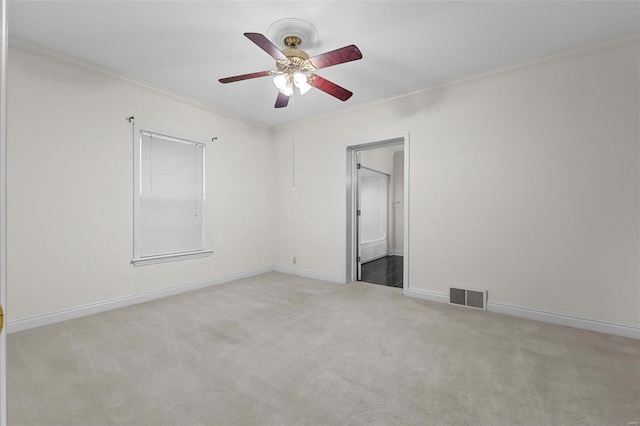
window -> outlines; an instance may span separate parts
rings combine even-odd
[[[134,190],[134,258],[131,262],[136,266],[206,256],[210,255],[213,251],[207,250],[205,238],[205,144],[162,134],[134,126],[134,161],[135,167]]]

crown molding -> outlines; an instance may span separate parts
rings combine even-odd
[[[181,102],[234,121],[274,133],[278,131],[338,116],[415,96],[428,94],[476,83],[487,80],[551,65],[631,45],[640,43],[640,31],[576,48],[562,51],[554,54],[502,66],[414,91],[361,104],[342,110],[275,126],[271,126],[214,108],[198,100],[180,95],[161,87],[108,70],[93,63],[68,55],[53,50],[17,37],[9,37],[9,48],[18,50],[48,59],[69,66],[99,75],[116,79],[124,83],[143,88],[173,100]]]
[[[88,61],[50,49],[41,45],[16,37],[9,37],[9,48],[53,61],[63,65],[67,66],[96,75],[117,80],[125,84],[150,91],[163,97],[195,107],[210,113],[254,127],[264,130],[271,131],[273,127],[252,120],[217,109],[196,99],[176,94],[176,93],[156,85],[120,74]],[[9,54],[9,64],[10,62],[10,52]]]
[[[540,57],[497,67],[478,73],[445,82],[407,93],[396,95],[365,103],[356,105],[347,109],[280,125],[275,130],[287,129],[301,125],[312,123],[321,120],[325,120],[335,116],[340,116],[384,104],[416,96],[425,95],[477,83],[488,80],[548,66],[607,51],[635,44],[640,46],[640,31],[625,35]]]

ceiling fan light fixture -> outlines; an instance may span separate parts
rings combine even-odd
[[[284,95],[289,97],[293,95],[293,84],[290,82],[288,82],[286,86],[282,89],[280,89],[280,92]]]
[[[304,84],[297,85],[301,95],[303,95],[307,93],[312,87],[312,86],[305,82]]]
[[[274,85],[281,91],[285,89],[289,83],[289,80],[288,75],[283,73],[278,75],[273,78]]]
[[[308,82],[307,80],[307,76],[303,73],[299,72],[296,72],[293,77],[293,79],[294,83],[299,90],[301,95],[303,95],[309,91],[312,87]]]

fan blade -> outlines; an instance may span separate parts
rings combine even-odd
[[[342,101],[348,100],[353,94],[353,93],[346,89],[338,85],[315,74],[310,74],[308,78],[308,83],[312,86],[333,96]]]
[[[225,83],[229,83],[239,81],[256,78],[267,76],[271,75],[273,73],[270,71],[260,71],[262,72],[258,72],[240,75],[224,78],[219,79],[219,82],[224,84]]]
[[[277,60],[282,60],[287,61],[288,59],[274,44],[263,35],[259,33],[245,33],[243,34],[273,58]]]
[[[278,95],[275,104],[274,108],[282,108],[287,106],[289,101],[290,97],[278,91]]]
[[[309,59],[315,68],[319,69],[343,63],[361,59],[362,58],[362,54],[358,48],[354,45],[350,45],[322,54],[318,55]]]

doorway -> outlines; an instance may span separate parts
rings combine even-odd
[[[408,134],[396,137],[347,147],[347,213],[346,282],[361,281],[401,288],[405,291],[409,288],[408,265],[409,261],[408,214],[408,181],[409,147]]]
[[[359,253],[363,264],[388,256],[389,246],[395,243],[389,239],[389,228],[394,222],[389,220],[389,197],[391,176],[382,172],[361,165],[358,170],[359,198],[359,222],[360,248]]]
[[[403,263],[404,257],[396,255],[388,255],[371,261],[362,262],[361,269],[361,281],[373,284],[383,285],[390,287],[403,288],[404,281],[403,278]]]

